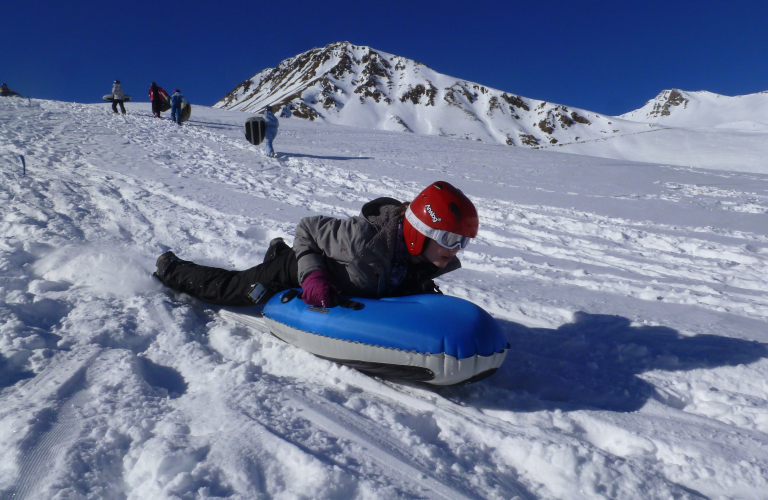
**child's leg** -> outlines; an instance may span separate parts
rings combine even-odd
[[[270,290],[269,296],[287,288],[298,287],[297,262],[293,250],[286,246],[286,250],[278,252],[273,259],[244,271],[234,271],[198,265],[192,262],[180,260],[175,255],[166,253],[158,259],[158,271],[154,274],[167,286],[177,291],[185,293],[205,302],[228,306],[248,306],[254,303],[249,294],[259,282]]]

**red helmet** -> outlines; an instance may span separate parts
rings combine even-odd
[[[429,186],[416,196],[407,209],[403,223],[404,238],[409,252],[415,256],[422,252],[426,238],[432,238],[445,248],[466,247],[470,239],[477,236],[479,223],[477,211],[472,202],[458,189],[445,181],[438,181]]]

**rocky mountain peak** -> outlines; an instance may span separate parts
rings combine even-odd
[[[321,48],[315,48],[281,62],[274,68],[266,69],[238,85],[214,106],[258,113],[268,104],[278,108],[290,103],[295,117],[344,125],[448,136],[493,143],[530,147],[542,147],[632,132],[637,126],[615,118],[565,106],[527,98],[438,73],[417,61],[347,42],[336,42]]]
[[[686,91],[678,89],[670,89],[662,92],[655,98],[647,102],[643,107],[625,114],[621,118],[638,122],[655,123],[671,126],[693,128],[720,126],[727,124],[737,124],[735,126],[753,128],[746,122],[754,122],[758,128],[764,126],[768,112],[768,96],[765,92],[736,96],[727,96],[705,91]]]
[[[689,100],[684,96],[684,92],[677,89],[673,89],[671,90],[666,90],[659,94],[654,101],[653,108],[649,113],[650,117],[669,116],[671,108],[677,106],[687,107]]]

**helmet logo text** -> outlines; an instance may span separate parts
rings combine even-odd
[[[426,206],[425,204],[425,209],[429,214],[432,220],[432,222],[440,222],[442,219],[436,216],[435,212],[434,212],[429,204],[427,204]]]

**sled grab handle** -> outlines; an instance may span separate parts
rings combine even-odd
[[[365,306],[363,303],[351,300],[345,299],[338,299],[338,305],[341,307],[350,309],[355,310],[362,310]]]
[[[363,303],[339,297],[336,304],[341,307],[354,310],[361,310],[366,306]],[[291,289],[284,293],[280,300],[281,300],[281,303],[287,303],[297,297],[301,299],[301,292],[295,289]]]
[[[285,303],[289,302],[295,298],[295,297],[300,296],[300,292],[298,290],[292,289],[287,292],[281,297],[281,303]]]

